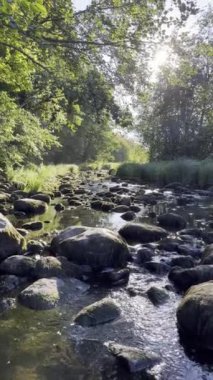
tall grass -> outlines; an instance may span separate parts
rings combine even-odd
[[[120,178],[135,179],[142,182],[153,183],[161,185],[165,185],[172,182],[178,182],[184,185],[197,186],[201,188],[205,188],[213,186],[213,158],[202,160],[202,161],[187,159],[182,159],[174,161],[166,161],[152,162],[144,164],[132,163],[124,163],[118,167],[117,174]]]
[[[50,192],[56,189],[59,185],[60,181],[60,177],[65,175],[71,173],[77,174],[79,168],[75,165],[68,165],[63,164],[59,165],[44,165],[36,166],[34,165],[28,168],[21,168],[16,170],[8,167],[7,174],[8,179],[16,183],[23,184],[23,190],[28,191],[41,191]]]

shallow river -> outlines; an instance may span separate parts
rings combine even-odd
[[[104,342],[112,340],[140,348],[147,348],[159,353],[162,358],[162,363],[154,369],[155,379],[164,380],[213,380],[213,367],[198,363],[193,357],[193,352],[188,356],[179,342],[179,338],[176,326],[176,308],[181,296],[173,292],[169,293],[170,297],[167,303],[159,307],[154,306],[143,294],[152,284],[162,287],[169,283],[167,277],[153,275],[142,269],[131,264],[131,272],[129,284],[125,287],[108,289],[93,287],[78,300],[68,299],[66,305],[54,310],[38,312],[19,306],[16,310],[12,310],[1,316],[0,323],[0,380],[68,380],[129,379],[143,379],[143,377],[135,376],[130,377],[126,374],[120,375],[116,368],[108,368],[100,377],[99,365],[96,359],[97,353],[91,349],[85,355],[84,350],[86,346],[80,343],[85,339],[94,339]],[[70,225],[103,226],[116,230],[126,223],[120,218],[120,214],[98,212],[86,207],[71,208],[56,214],[54,208],[50,205],[48,212],[38,219],[51,222],[45,224],[44,232],[62,229]],[[83,307],[107,295],[115,299],[122,309],[122,317],[116,321],[100,326],[88,328],[76,326],[72,323],[74,315]],[[159,213],[174,209],[186,217],[190,225],[202,225],[209,214],[209,205],[204,201],[199,200],[191,206],[176,208],[173,200],[168,192],[168,202],[152,207],[143,207],[137,220],[152,222],[147,216],[148,212],[153,209]],[[136,289],[139,294],[131,298],[126,287]],[[91,191],[97,191],[97,185],[90,187]],[[18,226],[23,221],[13,220]],[[32,233],[31,238],[39,234]]]

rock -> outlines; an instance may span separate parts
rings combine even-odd
[[[169,298],[169,296],[166,291],[157,287],[153,286],[154,287],[149,288],[147,292],[148,297],[153,304],[157,306],[165,303]]]
[[[26,282],[26,278],[21,278],[14,275],[0,275],[0,294],[4,294],[10,292],[19,287],[24,283]]]
[[[18,299],[21,304],[29,308],[37,310],[45,310],[54,308],[58,303],[60,299],[60,292],[64,286],[64,282],[60,279],[54,278],[48,279],[44,278],[38,280],[29,286],[20,293]]]
[[[9,200],[9,196],[10,197],[8,193],[4,193],[0,192],[0,203],[5,203]]]
[[[156,354],[152,352],[147,351],[138,349],[137,348],[123,345],[113,342],[106,343],[106,344],[110,352],[116,357],[120,364],[125,366],[125,368],[127,368],[130,373],[134,373],[139,372],[150,369],[151,368],[160,362],[160,357]]]
[[[112,211],[115,212],[119,213],[128,212],[130,209],[130,207],[124,205],[120,205],[115,207],[114,207]]]
[[[15,309],[16,307],[16,299],[14,298],[4,298],[0,300],[0,313],[2,313],[12,309]]]
[[[197,248],[190,244],[180,244],[182,245],[178,245],[177,252],[180,254],[194,257],[195,258],[200,258],[202,254],[202,250],[199,248]]]
[[[25,237],[29,232],[26,230],[22,228],[17,228],[17,233],[18,231],[21,235],[21,236]]]
[[[55,206],[55,210],[58,212],[62,211],[66,208],[65,207],[62,203],[57,203]]]
[[[187,290],[190,286],[213,280],[213,265],[200,265],[198,266],[193,268],[185,269],[181,269],[175,268],[170,271],[169,275],[169,279],[174,282],[175,285],[178,289],[183,290]]]
[[[208,244],[213,244],[213,231],[206,231],[205,233],[204,231],[202,237],[205,243]]]
[[[160,262],[149,261],[149,262],[144,263],[144,267],[149,271],[152,273],[159,274],[157,275],[165,274],[169,272],[170,266],[164,263]]]
[[[213,266],[213,244],[209,245],[205,248],[205,249],[202,255],[201,260],[201,264],[206,265],[210,265],[212,264]]]
[[[177,310],[177,315],[178,325],[180,333],[187,342],[189,344],[198,348],[210,350],[213,350],[213,281],[209,281],[202,284],[191,287],[182,300]]]
[[[136,214],[132,211],[129,211],[125,212],[125,213],[121,215],[121,218],[127,221],[130,221],[136,218]]]
[[[130,210],[136,213],[140,212],[141,210],[141,208],[140,207],[136,205],[132,205],[131,207],[130,205]]]
[[[89,229],[89,227],[79,226],[75,226],[77,227],[70,226],[72,227],[68,227],[57,234],[53,239],[51,243],[51,249],[53,253],[55,253],[59,250],[60,244],[62,241],[72,237],[76,236]]]
[[[172,252],[177,251],[179,245],[180,245],[182,241],[179,239],[165,238],[160,241],[158,245],[158,249],[167,251],[168,252]]]
[[[191,256],[177,256],[173,258],[172,258],[170,262],[170,265],[173,266],[178,266],[184,268],[190,268],[195,266],[193,265],[195,265],[193,260]]]
[[[151,261],[154,255],[154,251],[153,250],[149,248],[143,247],[144,248],[140,248],[137,252],[137,258],[136,260],[138,264],[143,264],[149,261]]]
[[[187,223],[185,219],[180,215],[173,213],[166,213],[168,214],[163,214],[158,217],[158,221],[160,226],[162,227],[174,229],[183,229],[185,228]]]
[[[27,252],[31,253],[32,254],[41,254],[43,252],[45,245],[46,244],[42,241],[30,240],[29,242],[28,240],[27,247]]]
[[[98,272],[97,280],[107,287],[107,285],[114,286],[119,286],[124,285],[128,283],[130,273],[129,269],[125,268],[120,270],[107,269],[99,273]]]
[[[7,258],[3,261],[0,264],[0,273],[3,274],[10,274],[23,277],[33,277],[35,274],[36,263],[36,259],[34,258],[29,257],[20,255],[15,255]]]
[[[40,214],[44,213],[47,209],[47,203],[46,203],[42,201],[30,198],[26,198],[22,199],[19,199],[14,202],[14,210],[19,212],[23,212],[27,214]]]
[[[44,202],[48,204],[50,204],[51,200],[51,199],[50,195],[43,193],[38,193],[36,194],[31,196],[30,198],[37,200],[39,200]]]
[[[74,322],[80,325],[88,327],[91,326],[95,326],[99,324],[103,324],[112,321],[120,316],[120,310],[118,306],[111,300],[107,298],[105,298],[86,307],[81,310],[77,315],[74,320]]]
[[[78,235],[68,238],[62,241],[58,246],[55,251],[56,255],[65,256],[69,260],[77,264],[82,265],[89,265],[93,268],[99,270],[108,267],[116,268],[125,266],[127,262],[129,256],[129,252],[128,247],[124,241],[120,237],[117,233],[106,229],[98,228],[89,228],[84,231],[81,228]],[[73,228],[76,230],[76,227]]]
[[[38,221],[36,222],[29,222],[22,225],[22,228],[29,230],[35,231],[40,230],[43,228],[43,222]]]
[[[143,223],[145,224],[128,223],[123,227],[119,230],[119,233],[127,242],[144,243],[152,242],[157,241],[167,236],[167,232],[163,229],[160,227],[152,225],[147,224]]]
[[[64,257],[58,257],[58,258],[50,256],[45,256],[47,257],[42,257],[38,260],[37,260],[35,269],[34,273],[36,278],[49,278],[54,277],[63,278],[68,277],[81,278],[83,275],[83,269],[77,265],[70,262]]]
[[[197,228],[188,228],[186,229],[185,229],[181,231],[180,230],[180,235],[189,235],[193,236],[197,238],[201,238],[202,236],[203,231],[201,229]]]
[[[121,197],[118,201],[119,206],[120,205],[124,205],[129,206],[131,205],[131,198],[127,196],[123,197],[125,196]]]
[[[26,243],[24,237],[17,231],[6,217],[1,214],[0,215],[0,260],[2,260],[6,258],[15,254],[20,254],[25,247]]]

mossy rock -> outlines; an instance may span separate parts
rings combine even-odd
[[[102,300],[94,303],[82,309],[77,315],[74,320],[74,322],[80,325],[85,326],[94,326],[112,321],[120,316],[120,310],[118,306],[112,300],[108,299],[104,299]]]

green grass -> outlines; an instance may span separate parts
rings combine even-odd
[[[59,186],[60,182],[60,177],[70,173],[77,174],[78,172],[78,167],[75,165],[66,165],[62,164],[60,165],[46,165],[36,166],[34,165],[29,168],[22,168],[15,170],[11,168],[8,168],[7,173],[8,179],[16,183],[22,184],[23,190],[28,191],[39,191],[50,192],[54,190]]]
[[[121,178],[131,179],[135,179],[141,182],[149,183],[153,183],[161,185],[165,185],[174,182],[178,182],[184,185],[197,186],[201,188],[205,188],[213,186],[213,158],[202,160],[202,161],[186,159],[182,159],[174,161],[166,161],[152,162],[144,164],[132,163],[131,162],[122,164],[118,167],[117,176]]]
[[[103,169],[108,170],[113,169],[117,170],[120,164],[120,163],[115,162],[111,162],[95,161],[96,162],[88,163],[84,163],[80,165],[80,170],[90,169],[91,170],[99,170]]]

